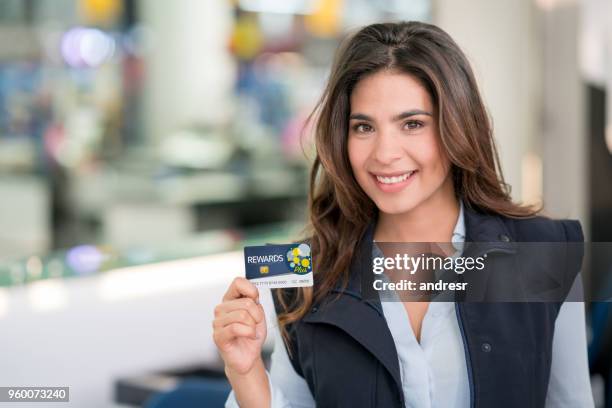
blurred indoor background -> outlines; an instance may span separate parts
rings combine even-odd
[[[240,249],[245,245],[288,241],[304,226],[308,170],[313,151],[309,132],[302,128],[324,85],[334,51],[343,36],[367,23],[415,19],[435,23],[450,33],[471,59],[493,121],[504,173],[516,201],[542,203],[550,216],[581,219],[587,241],[612,241],[612,103],[606,103],[612,87],[612,2],[605,0],[0,0],[0,347],[2,351],[0,386],[70,386],[70,407],[163,406],[156,394],[189,381],[207,389],[211,399],[228,391],[211,337],[212,311],[232,278],[244,273]],[[607,305],[589,332],[594,395],[599,406],[611,407],[610,372],[612,333]],[[607,283],[606,275],[585,273],[587,291]],[[610,259],[591,261],[610,265]]]

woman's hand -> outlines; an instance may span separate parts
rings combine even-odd
[[[259,302],[259,293],[257,287],[246,279],[238,276],[232,282],[224,296],[221,303],[215,307],[215,317],[213,323],[213,339],[225,363],[226,372],[230,372],[242,376],[249,373],[261,359],[261,350],[267,334],[266,322],[263,308]]]

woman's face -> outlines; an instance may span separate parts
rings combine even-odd
[[[425,88],[413,77],[407,74],[390,71],[379,71],[360,80],[355,87],[350,98],[350,113],[348,139],[348,153],[352,169],[357,181],[366,194],[371,198],[382,213],[391,214],[399,214],[404,213],[432,200],[454,196],[452,182],[449,176],[450,162],[441,149],[436,117],[431,97]]]

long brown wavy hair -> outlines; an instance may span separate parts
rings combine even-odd
[[[492,128],[473,73],[467,58],[450,36],[439,27],[420,22],[370,24],[344,40],[336,52],[329,79],[323,94],[308,120],[314,122],[316,154],[310,177],[308,235],[313,254],[314,288],[300,288],[295,292],[280,290],[276,292],[284,310],[277,316],[283,339],[288,340],[287,326],[303,317],[313,304],[321,300],[340,282],[345,287],[348,282],[349,268],[357,244],[377,212],[376,206],[358,184],[352,172],[348,157],[347,142],[351,92],[360,79],[381,70],[390,69],[408,74],[419,80],[429,93],[437,112],[437,120],[441,143],[451,163],[451,174],[456,194],[466,205],[484,212],[516,218],[532,217],[540,210],[513,203],[510,196],[510,187],[505,183],[492,134]]]

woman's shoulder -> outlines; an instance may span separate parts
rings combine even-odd
[[[540,215],[524,218],[514,218],[501,215],[501,219],[512,234],[516,242],[584,242],[584,236],[581,224],[579,220],[571,219],[555,219],[544,215]]]

